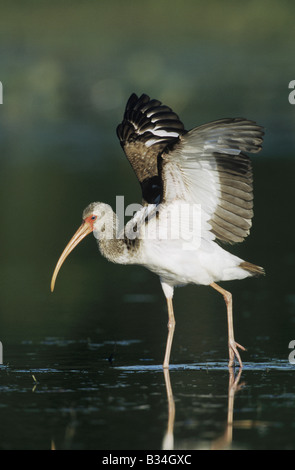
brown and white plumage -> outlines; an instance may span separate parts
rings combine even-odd
[[[143,95],[139,98],[133,93],[127,103],[123,121],[117,128],[117,135],[128,159],[141,185],[143,198],[146,203],[151,203],[158,202],[158,198],[161,192],[162,184],[158,169],[158,157],[169,144],[175,143],[180,135],[184,133],[184,126],[177,116],[169,107],[162,105],[160,101],[156,100],[151,100],[147,95]]]
[[[187,202],[201,204],[208,216],[211,232],[220,240],[227,242],[241,242],[249,234],[253,212],[253,181],[251,160],[244,152],[255,153],[260,152],[264,134],[262,128],[254,122],[242,118],[222,119],[197,127],[187,132],[178,117],[173,111],[156,100],[149,100],[149,96],[143,95],[138,99],[133,93],[127,104],[123,122],[117,127],[117,133],[126,155],[133,168],[142,188],[143,200],[152,203],[164,200],[169,201],[184,196]],[[181,196],[180,188],[184,189]]]
[[[143,201],[143,206],[126,225],[122,233],[117,233],[116,217],[109,205],[94,202],[83,212],[83,223],[60,257],[52,279],[52,291],[59,268],[66,257],[85,235],[92,231],[97,239],[101,253],[111,261],[123,264],[140,264],[159,275],[162,287],[167,300],[169,320],[168,325],[169,330],[163,367],[168,367],[175,323],[172,302],[174,287],[191,283],[209,285],[221,293],[224,297],[227,306],[228,322],[230,367],[236,358],[243,365],[237,348],[243,348],[234,340],[231,294],[219,286],[216,281],[239,279],[263,273],[263,269],[232,254],[220,246],[220,242],[234,243],[243,241],[249,234],[253,213],[253,180],[251,162],[245,152],[256,153],[260,151],[263,138],[263,129],[254,122],[243,118],[221,119],[186,131],[182,123],[174,112],[157,100],[152,100],[146,95],[138,97],[133,93],[128,101],[122,123],[117,127],[117,133],[125,153],[141,185]]]

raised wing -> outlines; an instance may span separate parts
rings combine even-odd
[[[250,158],[242,152],[256,153],[260,151],[264,133],[261,127],[254,122],[241,118],[223,119],[209,123],[193,129],[180,137],[173,147],[163,152],[161,156],[161,172],[163,187],[163,202],[169,203],[177,199],[193,204],[201,204],[202,220],[205,225],[209,237],[232,243],[242,241],[249,233],[252,222],[253,212],[253,204],[252,169]]]
[[[150,203],[158,202],[162,191],[161,180],[158,173],[158,156],[168,144],[174,143],[178,140],[179,136],[185,133],[184,126],[175,113],[168,107],[163,105],[160,101],[150,98],[144,94],[138,98],[136,94],[132,94],[127,103],[123,121],[117,128],[117,134],[126,155],[141,185],[143,198],[145,202]]]

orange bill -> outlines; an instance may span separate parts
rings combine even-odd
[[[60,257],[56,265],[51,281],[51,292],[53,292],[55,286],[55,282],[59,271],[63,263],[67,257],[73,250],[83,239],[84,238],[93,231],[93,225],[87,222],[83,222],[82,224],[72,238],[65,248]]]

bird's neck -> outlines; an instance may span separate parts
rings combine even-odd
[[[133,263],[128,249],[124,239],[113,238],[115,239],[99,239],[98,242],[99,249],[102,255],[110,261],[114,263],[123,264],[128,264]]]
[[[105,220],[105,224],[99,227],[99,229],[94,231],[94,235],[97,241],[101,254],[111,262],[121,264],[132,264],[136,263],[136,257],[137,247],[139,243],[139,239],[129,240],[126,236],[124,230],[118,232],[118,219],[115,213],[113,211],[108,214]]]

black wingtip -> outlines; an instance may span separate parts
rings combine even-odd
[[[117,135],[122,145],[131,138],[133,139],[140,139],[143,141],[149,140],[154,143],[162,143],[163,147],[185,132],[184,127],[178,116],[170,107],[163,105],[161,101],[155,99],[151,99],[148,95],[143,93],[138,97],[137,93],[132,93],[127,102],[124,114],[123,121],[117,126]]]

